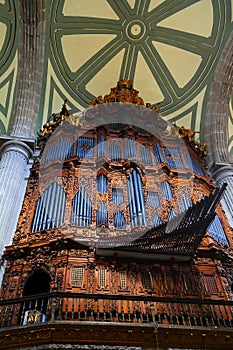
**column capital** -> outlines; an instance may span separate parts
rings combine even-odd
[[[13,151],[22,153],[25,157],[29,158],[33,155],[35,148],[35,141],[30,139],[16,138],[8,136],[0,136],[0,155],[8,151]]]

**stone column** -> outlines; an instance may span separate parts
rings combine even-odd
[[[221,202],[224,210],[229,221],[229,223],[233,228],[233,165],[224,163],[226,164],[215,163],[213,168],[212,169],[212,173],[217,183],[220,187],[224,184],[222,183],[227,183],[227,188],[222,198]]]
[[[1,158],[0,161],[0,209],[1,207],[0,216],[0,255],[2,256],[5,246],[10,245],[16,228],[18,218],[21,208],[25,192],[29,170],[29,160],[32,155],[32,150],[29,145],[19,140],[9,139],[4,142],[0,149]],[[0,273],[0,284],[2,279],[3,268]]]
[[[226,190],[224,193],[221,201],[227,217],[231,226],[233,227],[233,161],[228,150],[228,132],[227,128],[229,115],[229,104],[233,91],[233,66],[232,62],[233,42],[233,32],[232,32],[224,48],[218,64],[216,68],[212,83],[210,89],[206,112],[205,123],[205,139],[207,143],[208,166],[217,184],[221,186],[225,181],[228,185]]]

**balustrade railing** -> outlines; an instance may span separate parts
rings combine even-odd
[[[38,323],[69,321],[114,322],[129,323],[154,323],[166,325],[187,326],[201,326],[218,328],[219,327],[233,327],[233,301],[202,299],[181,298],[146,296],[119,295],[113,294],[94,294],[80,293],[58,292],[54,292],[44,294],[0,301],[0,328],[22,326]]]

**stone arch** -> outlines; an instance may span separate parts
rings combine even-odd
[[[30,275],[28,277],[25,282],[24,286],[23,295],[26,296],[41,294],[45,293],[50,292],[50,287],[51,277],[48,271],[44,270],[46,269],[34,269]]]

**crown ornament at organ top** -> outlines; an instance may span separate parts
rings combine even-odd
[[[156,105],[152,105],[149,103],[145,104],[143,100],[139,95],[139,91],[133,88],[133,83],[128,79],[120,79],[115,87],[111,88],[110,93],[102,97],[100,94],[97,98],[90,102],[89,107],[94,107],[101,104],[116,103],[129,103],[147,107],[148,108],[159,114],[161,109]],[[79,126],[81,122],[77,116],[73,115],[67,108],[66,104],[67,100],[65,100],[60,113],[58,114],[53,113],[51,118],[48,121],[40,130],[39,135],[39,141],[45,137],[47,138],[54,131],[58,125],[62,125],[64,121],[68,121],[71,125]],[[206,156],[206,142],[202,145],[198,142],[193,140],[195,132],[183,126],[179,127],[174,125],[178,130],[180,137],[185,139],[193,146],[194,150],[201,154],[202,156]]]
[[[133,84],[130,80],[126,79],[121,79],[117,84],[117,86],[112,88],[109,94],[104,96],[105,97],[99,96],[97,98],[90,102],[89,107],[92,107],[99,104],[112,103],[116,102],[123,103],[132,103],[137,105],[141,105],[151,109],[157,113],[161,112],[158,106],[153,106],[149,103],[144,104],[143,100],[138,94],[140,92],[133,88]],[[77,118],[73,118],[73,116],[71,112],[67,110],[66,104],[67,100],[65,100],[61,110],[60,114],[53,113],[51,118],[43,125],[39,132],[39,138],[52,134],[54,130],[58,125],[62,125],[65,120],[67,120],[72,124],[78,125]]]

